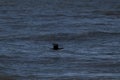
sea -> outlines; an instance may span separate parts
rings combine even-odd
[[[120,80],[120,0],[0,0],[0,80]],[[60,48],[64,48],[60,50],[52,50],[54,43],[58,44]]]

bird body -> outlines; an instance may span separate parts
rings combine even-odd
[[[64,48],[59,48],[59,46],[56,42],[54,45],[53,43],[53,50],[59,50]]]

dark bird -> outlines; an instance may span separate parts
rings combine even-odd
[[[53,46],[53,50],[59,50],[64,48],[59,48],[59,45],[56,43],[54,43]]]

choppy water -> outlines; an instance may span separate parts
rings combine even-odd
[[[58,80],[120,80],[120,22],[120,0],[0,0],[0,80]],[[53,42],[59,43],[61,47],[64,47],[64,49],[57,51],[51,50]]]

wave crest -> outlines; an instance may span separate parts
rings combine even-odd
[[[59,41],[63,41],[68,40],[66,41],[75,40],[84,40],[82,39],[86,40],[84,39],[96,38],[100,38],[114,36],[120,36],[120,33],[108,32],[94,31],[96,32],[92,32],[80,33],[82,34],[78,33],[80,34],[76,33],[62,33],[52,34],[38,35],[25,35],[27,36],[23,35],[18,35],[4,36],[0,38],[0,40],[32,40],[47,41],[52,41],[56,40]]]

